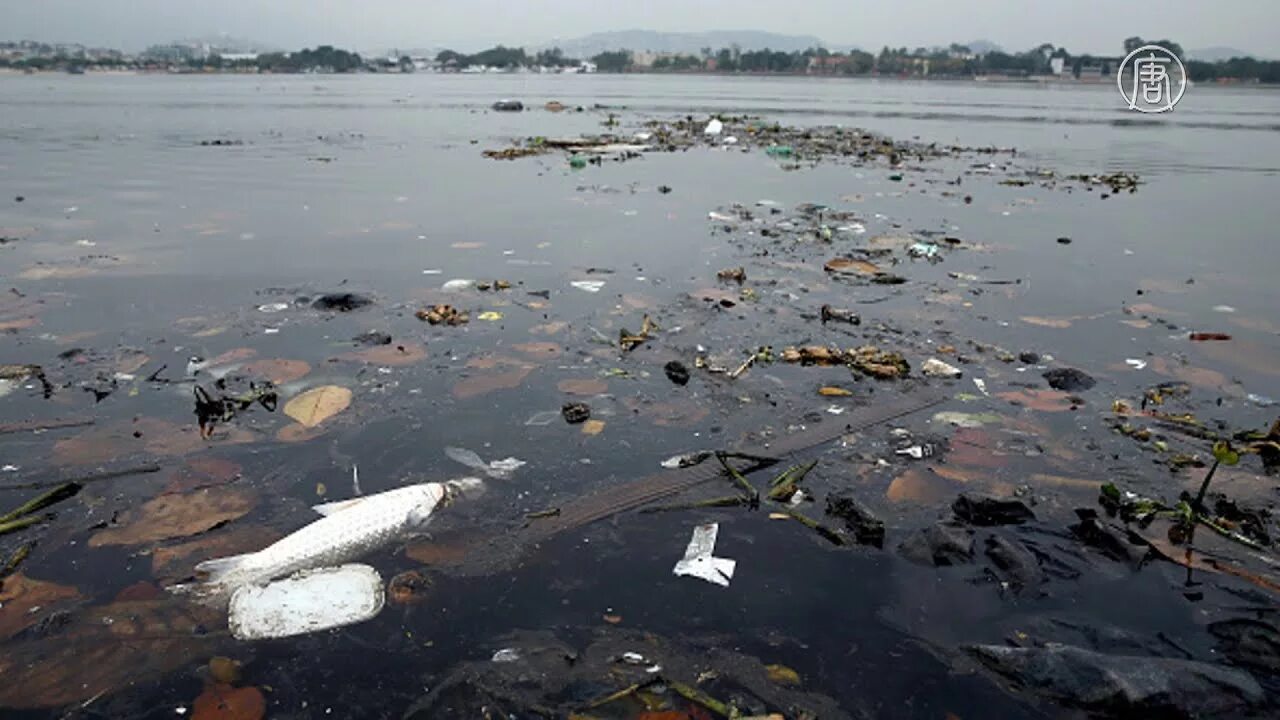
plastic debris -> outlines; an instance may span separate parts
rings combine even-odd
[[[959,378],[963,374],[961,370],[936,358],[929,358],[921,367],[923,374],[929,377],[940,378]]]
[[[605,285],[605,281],[573,281],[569,284],[575,288],[588,292],[593,293],[599,292]]]
[[[492,311],[486,311],[481,313],[477,317],[478,319],[484,321],[500,321],[503,317],[502,312]]]
[[[1227,305],[1217,305],[1212,308],[1214,312],[1223,313],[1233,313],[1237,311],[1234,307]]]
[[[713,557],[718,531],[718,524],[710,523],[695,527],[684,556],[673,568],[673,573],[677,576],[689,576],[698,578],[728,588],[736,566],[736,561],[730,559]]]
[[[696,451],[692,452],[676,455],[665,460],[660,463],[662,467],[670,469],[675,469],[691,467],[699,464],[712,457],[714,453],[710,451]]]
[[[915,243],[908,248],[908,254],[912,257],[917,258],[932,259],[938,256],[939,252],[939,247],[931,243]]]
[[[788,145],[774,145],[766,148],[765,153],[771,157],[791,157],[794,153],[794,149]]]
[[[1130,358],[1125,359],[1127,365],[1137,370],[1141,370],[1146,368],[1148,364],[1146,360]]]
[[[987,389],[985,380],[978,378],[973,378],[973,383],[984,396],[989,396],[989,393]]]
[[[717,118],[713,118],[706,126],[704,130],[704,135],[711,136],[717,136],[721,134],[723,130],[723,122]]]
[[[290,307],[289,303],[280,302],[263,304],[257,307],[258,311],[269,314],[281,312],[289,309]]]
[[[512,648],[504,648],[495,652],[491,659],[492,662],[499,663],[509,663],[519,661],[522,656],[518,649]]]
[[[932,457],[935,453],[933,445],[918,445],[900,449],[896,451],[897,455],[909,456],[915,459],[922,459],[926,457]]]
[[[516,458],[510,457],[485,463],[475,451],[456,447],[445,447],[444,452],[447,457],[454,461],[483,473],[493,479],[509,479],[513,472],[527,463]]]
[[[525,422],[525,426],[545,426],[549,425],[562,415],[557,411],[541,411],[529,417]]]
[[[467,279],[451,279],[443,284],[441,289],[444,291],[452,292],[470,289],[474,286],[474,281]]]
[[[1273,399],[1269,397],[1254,393],[1250,393],[1245,397],[1252,403],[1261,407],[1270,407],[1277,404],[1277,400]]]
[[[384,606],[385,598],[382,578],[374,568],[360,563],[305,571],[264,586],[244,585],[234,593],[229,604],[229,625],[234,638],[245,640],[290,637],[360,623],[375,617]]]

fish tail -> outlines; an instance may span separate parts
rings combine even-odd
[[[170,593],[187,597],[197,601],[212,604],[225,602],[236,588],[243,583],[245,578],[237,577],[255,553],[249,553],[204,561],[195,567],[197,574],[204,576],[201,581],[189,583],[171,585],[167,589]]]
[[[249,553],[208,560],[200,563],[195,568],[196,572],[205,576],[205,584],[225,584],[233,574],[245,567],[248,561],[256,555],[256,553]]]

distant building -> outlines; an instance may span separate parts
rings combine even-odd
[[[230,62],[253,62],[257,60],[259,56],[259,53],[223,53],[219,55],[223,61]]]
[[[837,73],[849,62],[849,57],[841,54],[832,54],[825,56],[815,56],[810,58],[807,68],[807,71],[812,74]]]

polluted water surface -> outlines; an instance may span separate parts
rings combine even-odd
[[[1213,108],[1154,124],[1120,123],[1091,88],[694,77],[436,76],[159,76],[0,78],[3,227],[0,333],[0,715],[7,717],[576,717],[585,718],[910,717],[1270,717],[1280,690],[1280,570],[1275,509],[1280,446],[1280,328],[1267,207],[1280,188],[1280,142],[1262,126],[1280,108],[1275,97],[1196,86]]]

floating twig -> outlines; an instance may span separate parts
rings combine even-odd
[[[732,495],[685,503],[656,506],[641,509],[640,513],[652,513],[712,508],[731,507],[747,504],[750,500],[739,495]]]
[[[732,718],[737,717],[738,711],[736,707],[721,702],[695,688],[673,680],[668,680],[667,684],[678,694],[690,701],[698,704],[725,718]]]
[[[32,431],[38,431],[79,427],[93,425],[96,421],[91,418],[80,418],[78,419],[67,419],[37,420],[0,424],[0,435]]]
[[[82,489],[82,485],[74,482],[67,482],[30,500],[12,511],[0,517],[0,525],[26,516],[75,496]]]
[[[0,486],[0,491],[51,488],[73,483],[81,485],[106,480],[133,475],[159,472],[163,468],[156,464],[146,464],[138,466],[87,474],[82,476],[54,480],[38,481]]]
[[[28,556],[36,544],[33,542],[27,542],[15,550],[6,563],[3,569],[0,569],[0,578],[6,577],[14,572]]]

